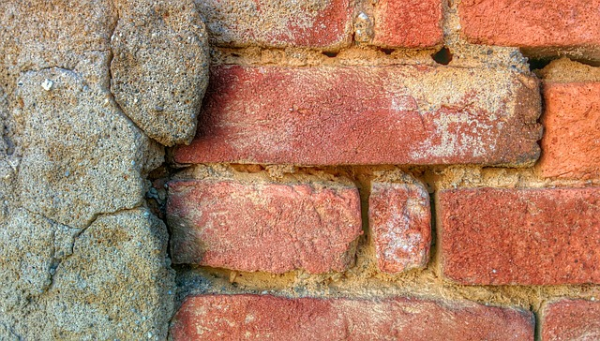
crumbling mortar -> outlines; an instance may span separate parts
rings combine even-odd
[[[354,46],[342,49],[333,57],[326,56],[323,51],[309,48],[284,48],[242,47],[236,48],[211,46],[211,65],[273,66],[304,67],[329,66],[377,66],[412,65],[439,66],[431,57],[440,49],[435,47],[418,49],[396,48],[389,54],[385,53],[381,48],[373,46]],[[453,61],[448,66],[461,69],[483,68],[501,71],[513,71],[525,74],[530,74],[530,70],[524,57],[516,49],[475,45],[448,45],[453,55]],[[490,51],[497,56],[489,56]]]
[[[321,275],[310,275],[302,271],[294,271],[279,275],[262,272],[251,273],[191,265],[172,266],[178,273],[179,286],[177,291],[178,303],[189,294],[222,293],[230,294],[243,293],[270,294],[287,297],[360,297],[377,299],[390,296],[406,296],[442,300],[469,300],[488,305],[514,307],[531,311],[535,314],[537,329],[540,321],[540,309],[546,302],[565,297],[593,299],[600,295],[600,285],[504,286],[467,286],[457,284],[443,278],[440,268],[439,243],[435,242],[436,225],[431,226],[434,240],[427,269],[410,271],[394,276],[379,273],[374,267],[374,257],[368,224],[368,200],[371,182],[377,178],[376,171],[389,172],[390,168],[411,174],[423,182],[435,199],[435,192],[445,189],[490,187],[501,188],[543,188],[600,186],[600,179],[593,179],[584,183],[578,180],[545,179],[540,177],[535,160],[513,170],[514,165],[498,165],[492,168],[473,165],[445,166],[376,166],[306,167],[295,165],[251,165],[219,164],[198,165],[176,164],[169,158],[167,180],[195,178],[198,167],[226,168],[235,179],[248,175],[266,177],[278,181],[287,181],[295,176],[316,175],[347,176],[360,189],[364,235],[359,238],[355,266],[342,273],[332,273]],[[408,64],[437,66],[430,56],[440,47],[419,50],[396,48],[388,55],[378,47],[359,45],[339,49],[334,57],[324,55],[322,50],[307,48],[229,47],[211,47],[211,60],[213,65],[280,66],[298,67],[367,65],[380,66]],[[449,66],[455,68],[489,68],[531,75],[525,55],[532,55],[516,48],[482,46],[465,42],[458,27],[457,7],[460,1],[443,1],[443,21],[444,43],[456,56]],[[432,200],[431,210],[434,215],[436,206]],[[541,338],[537,330],[535,339]],[[208,176],[218,176],[217,171]]]
[[[370,232],[368,225],[368,199],[371,182],[376,179],[391,181],[401,178],[400,174],[406,173],[424,183],[434,199],[436,192],[445,188],[453,188],[455,172],[468,171],[459,176],[461,187],[469,188],[485,186],[515,188],[508,180],[506,184],[491,183],[484,180],[476,184],[468,182],[474,171],[480,172],[479,177],[483,178],[500,170],[519,175],[528,174],[516,188],[549,187],[550,182],[562,186],[572,186],[576,181],[543,181],[530,169],[511,169],[485,168],[474,166],[395,167],[390,166],[346,166],[342,167],[294,167],[294,178],[317,174],[348,177],[358,187],[361,197],[364,235],[359,238],[356,254],[356,264],[345,272],[312,275],[300,270],[277,275],[264,272],[251,273],[203,266],[175,265],[179,280],[177,300],[178,306],[186,296],[193,294],[223,293],[230,294],[246,293],[265,294],[287,297],[348,297],[374,299],[398,296],[404,296],[436,300],[466,300],[493,306],[510,307],[533,311],[537,315],[545,302],[561,298],[576,298],[595,299],[600,297],[600,284],[530,286],[521,285],[505,286],[470,286],[458,284],[444,278],[441,274],[439,244],[434,239],[427,268],[422,270],[412,270],[396,275],[383,274],[376,269],[373,246],[369,240]],[[251,173],[245,173],[249,168],[232,165],[209,165],[201,167],[215,166],[219,170],[210,177],[224,171],[235,178],[249,176],[271,177],[265,169],[258,171],[253,167]],[[193,170],[196,166],[192,166],[180,173],[170,174],[170,179],[184,179],[196,176]],[[434,215],[437,204],[432,204],[431,210]],[[289,175],[286,179],[277,178],[271,180],[289,181]],[[434,233],[439,226],[431,226]]]

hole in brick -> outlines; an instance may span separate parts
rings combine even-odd
[[[322,54],[330,58],[336,57],[338,54],[337,52],[333,52],[326,51],[322,52]]]
[[[437,52],[432,55],[433,60],[438,64],[447,65],[452,61],[452,54],[449,48],[445,47],[444,47],[439,51]]]
[[[387,55],[389,55],[393,53],[394,51],[394,49],[390,49],[382,48],[383,49],[379,49]]]

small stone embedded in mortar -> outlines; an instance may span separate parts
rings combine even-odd
[[[170,146],[190,142],[196,131],[196,120],[208,82],[208,68],[209,60],[208,37],[203,23],[191,1],[173,2],[166,1],[150,4],[133,2],[121,7],[123,14],[111,38],[111,43],[113,52],[111,89],[122,110],[150,137],[164,145]]]

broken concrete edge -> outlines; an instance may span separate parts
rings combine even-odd
[[[208,68],[209,58],[208,37],[205,26],[193,4],[184,2],[179,4],[158,4],[143,16],[136,15],[140,8],[129,9],[131,13],[121,13],[110,39],[111,56],[109,61],[110,77],[110,90],[123,113],[129,117],[149,137],[165,146],[190,143],[196,132],[197,119],[205,90],[208,84]],[[178,13],[177,20],[173,20],[170,12]]]

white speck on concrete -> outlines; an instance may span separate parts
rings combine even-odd
[[[52,88],[54,83],[53,81],[49,79],[45,79],[42,83],[41,85],[44,90],[46,91],[50,91]]]

